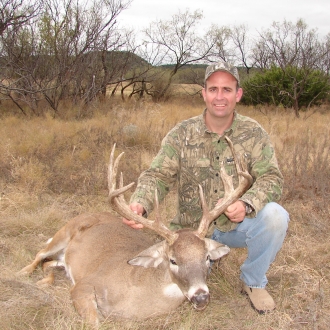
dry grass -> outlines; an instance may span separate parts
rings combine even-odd
[[[43,276],[39,268],[30,278],[17,277],[15,273],[29,263],[39,249],[69,218],[82,212],[107,210],[106,165],[112,144],[116,141],[118,150],[126,153],[122,165],[126,182],[135,181],[141,171],[146,168],[157,151],[162,137],[178,121],[200,113],[204,105],[197,102],[192,106],[187,103],[160,104],[136,103],[114,107],[106,114],[102,111],[86,120],[57,120],[50,118],[24,120],[14,117],[1,118],[0,145],[0,216],[0,258],[1,264],[0,287],[0,329],[88,329],[75,312],[70,301],[69,292],[70,284],[61,270],[56,276],[56,285],[49,288],[38,288],[34,283]],[[272,136],[286,184],[281,202],[291,215],[289,230],[283,247],[269,272],[269,289],[277,303],[277,311],[268,315],[260,316],[252,310],[245,296],[240,294],[239,267],[246,255],[246,250],[234,249],[213,270],[209,279],[212,300],[205,312],[195,312],[187,301],[176,311],[166,316],[142,322],[106,320],[101,329],[254,329],[306,329],[321,330],[329,328],[330,320],[330,243],[328,238],[329,226],[329,129],[330,111],[317,112],[309,117],[305,113],[300,120],[284,109],[257,109],[241,107],[239,111],[258,120]],[[162,212],[169,218],[173,215],[173,206],[174,195],[169,195],[162,208]]]

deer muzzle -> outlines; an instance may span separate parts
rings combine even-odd
[[[191,298],[191,303],[193,304],[194,308],[198,310],[202,310],[205,309],[208,304],[210,299],[210,295],[209,292],[207,292],[201,289],[200,289],[195,292],[195,293]]]

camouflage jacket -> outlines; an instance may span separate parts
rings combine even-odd
[[[177,214],[171,224],[171,228],[176,229],[184,227],[190,227],[197,228],[202,215],[198,189],[198,184],[202,185],[206,201],[211,210],[224,194],[222,181],[220,175],[220,168],[222,161],[228,174],[232,175],[234,186],[238,185],[238,179],[233,157],[228,144],[224,136],[228,136],[234,144],[235,151],[246,158],[249,172],[253,178],[253,183],[250,189],[239,199],[251,205],[254,211],[248,217],[253,217],[269,202],[278,200],[282,192],[283,178],[278,166],[274,149],[270,141],[269,135],[265,131],[255,120],[235,113],[234,121],[229,129],[221,136],[208,130],[204,120],[204,114],[185,120],[174,127],[166,136],[162,142],[160,151],[153,160],[149,168],[140,175],[136,189],[131,197],[131,201],[142,203],[148,215],[153,209],[155,190],[157,188],[159,203],[173,187],[177,188],[178,207]],[[237,224],[231,221],[223,214],[211,224],[208,236],[212,233],[215,226],[222,231],[228,231],[234,229]]]

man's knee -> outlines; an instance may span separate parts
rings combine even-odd
[[[269,202],[260,212],[260,216],[262,216],[269,230],[276,232],[282,232],[287,230],[288,226],[289,219],[289,215],[287,211],[280,205],[274,202]]]

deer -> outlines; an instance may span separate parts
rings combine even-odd
[[[124,153],[123,151],[114,161],[115,143],[111,151],[108,169],[109,202],[112,208],[120,217],[109,212],[82,214],[68,221],[48,242],[45,248],[39,251],[32,263],[22,269],[19,273],[29,275],[43,262],[44,274],[50,273],[36,284],[41,285],[51,285],[54,281],[53,267],[64,267],[67,275],[72,281],[70,296],[76,311],[88,323],[98,328],[102,320],[112,317],[141,320],[175,311],[187,298],[196,310],[204,310],[210,301],[210,293],[206,282],[211,262],[219,259],[230,251],[229,247],[206,237],[210,223],[220,215],[250,187],[252,178],[240,156],[235,154],[232,142],[227,139],[233,154],[239,178],[238,187],[233,187],[232,177],[228,175],[222,164],[220,174],[224,183],[225,193],[223,199],[210,211],[208,207],[200,184],[198,188],[203,216],[197,229],[188,228],[171,231],[160,218],[157,194],[155,194],[155,220],[148,219],[133,212],[126,201],[124,195],[134,184],[123,185],[123,173],[117,178],[119,162]],[[155,243],[145,230],[136,230],[124,224],[121,217],[140,223],[146,228],[161,236],[162,240]]]

